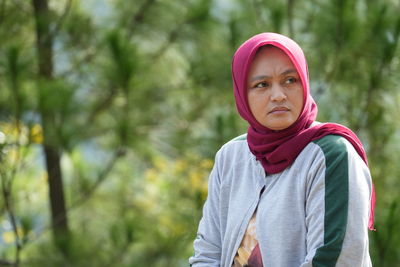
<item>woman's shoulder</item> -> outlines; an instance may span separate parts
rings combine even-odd
[[[358,160],[362,160],[360,156],[351,143],[344,137],[340,135],[329,134],[311,142],[314,145],[316,145],[316,149],[319,150],[326,160],[330,159],[332,161],[338,160],[341,158],[345,160],[350,160],[350,158],[354,158]]]
[[[357,153],[352,145],[345,137],[338,134],[329,134],[322,137],[312,141],[311,143],[316,145],[325,152],[328,152],[336,154],[347,153]],[[316,121],[315,121],[311,124],[310,128],[311,127],[323,124],[323,123]]]
[[[236,158],[243,158],[251,157],[252,155],[249,149],[247,141],[247,134],[242,134],[230,140],[223,145],[221,147],[217,153],[217,158],[229,158],[229,160],[233,160]]]
[[[311,141],[315,144],[318,145],[321,149],[325,150],[330,151],[344,152],[348,150],[349,141],[347,141],[347,139],[340,135],[329,134],[322,137],[318,139]]]
[[[236,137],[235,137],[228,142],[227,143],[231,142],[235,142],[240,141],[247,140],[247,133],[245,133],[240,135]]]
[[[235,152],[233,151],[239,152],[244,150],[248,150],[247,139],[247,133],[246,133],[244,134],[243,134],[233,138],[221,146],[220,151],[224,151]]]
[[[354,150],[354,148],[348,140],[344,137],[340,135],[333,134],[329,134],[322,137],[311,142],[317,145],[323,150],[328,152],[328,151],[332,152],[341,153],[346,152],[347,154],[350,150]]]

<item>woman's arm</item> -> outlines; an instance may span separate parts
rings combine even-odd
[[[200,222],[196,238],[194,242],[194,255],[188,260],[192,267],[208,266],[220,266],[221,250],[220,215],[219,207],[220,189],[220,179],[218,171],[218,152],[213,169],[210,174],[207,199],[203,208],[203,216]]]
[[[321,148],[322,155],[315,162],[318,166],[316,172],[310,177],[306,204],[307,246],[307,254],[302,267],[311,266],[350,266],[355,267],[360,266],[371,266],[369,254],[368,227],[369,210],[372,183],[368,168],[351,145],[343,137],[333,136],[328,136],[314,142]]]

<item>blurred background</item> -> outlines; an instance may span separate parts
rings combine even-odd
[[[393,0],[136,0],[0,0],[0,266],[187,266],[207,190],[208,174],[212,167],[215,153],[223,143],[246,131],[246,125],[237,114],[233,98],[230,65],[232,56],[237,47],[252,35],[265,31],[280,32],[296,40],[304,50],[309,63],[311,91],[319,106],[318,120],[344,124],[356,132],[366,148],[377,193],[376,232],[370,232],[371,255],[375,266],[400,266],[400,182],[400,87],[399,37],[400,31],[400,2]]]

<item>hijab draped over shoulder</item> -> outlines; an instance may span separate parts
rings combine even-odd
[[[275,33],[262,33],[252,37],[242,44],[237,50],[234,55],[232,63],[232,75],[235,99],[238,112],[249,124],[247,139],[250,150],[261,163],[266,172],[270,174],[279,173],[292,164],[303,148],[313,141],[330,134],[343,136],[350,142],[363,160],[368,165],[367,157],[361,142],[353,132],[344,126],[333,123],[323,123],[312,126],[311,125],[315,120],[317,115],[318,109],[316,104],[310,93],[308,70],[306,59],[302,50],[298,44],[288,37]],[[299,75],[303,89],[303,108],[297,120],[289,127],[283,130],[277,131],[272,130],[260,124],[252,114],[248,103],[247,94],[247,78],[250,66],[254,58],[256,53],[261,47],[267,45],[271,45],[280,49],[289,57],[296,69]],[[374,211],[375,199],[375,193],[373,187],[371,202],[371,207],[369,223],[369,229],[373,230]]]

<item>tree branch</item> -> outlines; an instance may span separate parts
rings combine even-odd
[[[156,1],[157,0],[146,0],[141,6],[138,11],[139,12],[136,12],[132,18],[128,33],[128,37],[131,37],[133,34],[136,28],[136,25],[143,22],[145,14],[148,10]]]
[[[17,266],[17,263],[2,259],[0,259],[0,266]]]
[[[12,204],[11,196],[12,194],[12,182],[14,178],[15,177],[6,177],[8,176],[2,169],[0,173],[1,185],[2,193],[6,210],[8,214],[12,227],[13,233],[15,237],[15,245],[16,249],[15,254],[15,261],[13,264],[18,267],[20,260],[20,253],[21,249],[22,249],[20,240],[21,240],[18,232],[18,228],[14,211]]]
[[[111,87],[106,97],[101,101],[97,103],[88,117],[88,119],[87,123],[89,123],[95,120],[98,115],[100,114],[107,108],[112,104],[114,98],[117,94],[117,89],[113,87]]]
[[[122,246],[124,247],[120,248],[113,253],[114,255],[111,256],[109,262],[102,266],[105,266],[107,267],[112,266],[116,266],[116,263],[121,263],[125,254],[128,252],[129,247],[131,244],[132,243],[128,241]]]
[[[106,166],[100,173],[97,178],[95,183],[92,185],[90,189],[86,191],[83,195],[68,208],[68,210],[71,210],[83,204],[93,195],[96,190],[106,179],[109,174],[112,170],[116,163],[119,158],[125,155],[126,152],[124,147],[119,147],[114,153],[111,159]]]
[[[75,63],[72,67],[65,71],[59,74],[58,77],[63,78],[65,78],[72,74],[82,65],[91,63],[91,62],[96,54],[94,50],[95,49],[88,49],[86,50],[90,50],[84,54],[83,57],[76,62],[73,63]]]
[[[180,24],[174,29],[170,32],[167,38],[167,40],[155,53],[152,57],[152,60],[158,60],[171,44],[178,38],[181,27],[186,23],[184,22]]]
[[[184,20],[177,24],[177,27],[171,30],[168,35],[167,40],[154,54],[152,57],[151,61],[154,61],[160,58],[170,45],[178,39],[180,33],[183,26],[189,24],[190,24],[195,22],[199,20],[196,17],[192,18],[188,17],[190,18],[185,18]]]
[[[58,34],[60,30],[62,25],[66,18],[71,8],[73,0],[67,0],[66,4],[65,5],[64,10],[62,14],[59,18],[53,31],[50,33],[52,36],[53,37]]]
[[[22,134],[21,123],[18,117],[19,112],[16,112],[14,126],[17,130],[15,147],[16,153],[15,162],[12,162],[11,166],[8,166],[9,164],[2,162],[5,160],[0,154],[0,160],[1,166],[0,173],[1,187],[1,191],[4,201],[5,210],[8,214],[11,224],[13,232],[15,239],[15,261],[8,265],[19,266],[20,262],[20,253],[22,249],[21,237],[18,231],[18,227],[12,197],[13,187],[13,183],[16,177],[16,175],[22,164],[23,155],[21,155],[21,142],[20,142]],[[27,147],[30,145],[28,143]],[[2,166],[6,166],[5,168]]]
[[[94,194],[97,189],[106,179],[108,175],[112,170],[116,163],[119,158],[125,155],[125,149],[121,147],[114,152],[113,156],[110,160],[106,166],[99,174],[95,182],[87,192],[83,195],[69,207],[67,209],[67,214],[68,214],[75,209],[79,207],[89,200],[92,195]],[[42,235],[52,230],[52,224],[43,227],[43,230],[39,233],[35,233],[32,238],[27,237],[26,240],[30,242],[26,244],[32,244],[36,240]],[[53,218],[53,223],[57,223],[56,224],[65,219],[65,218],[61,213],[57,217]],[[17,267],[14,262],[4,261],[4,266],[6,262],[9,265],[13,265]],[[0,267],[2,264],[0,258]],[[2,178],[1,172],[0,174],[0,178]]]

